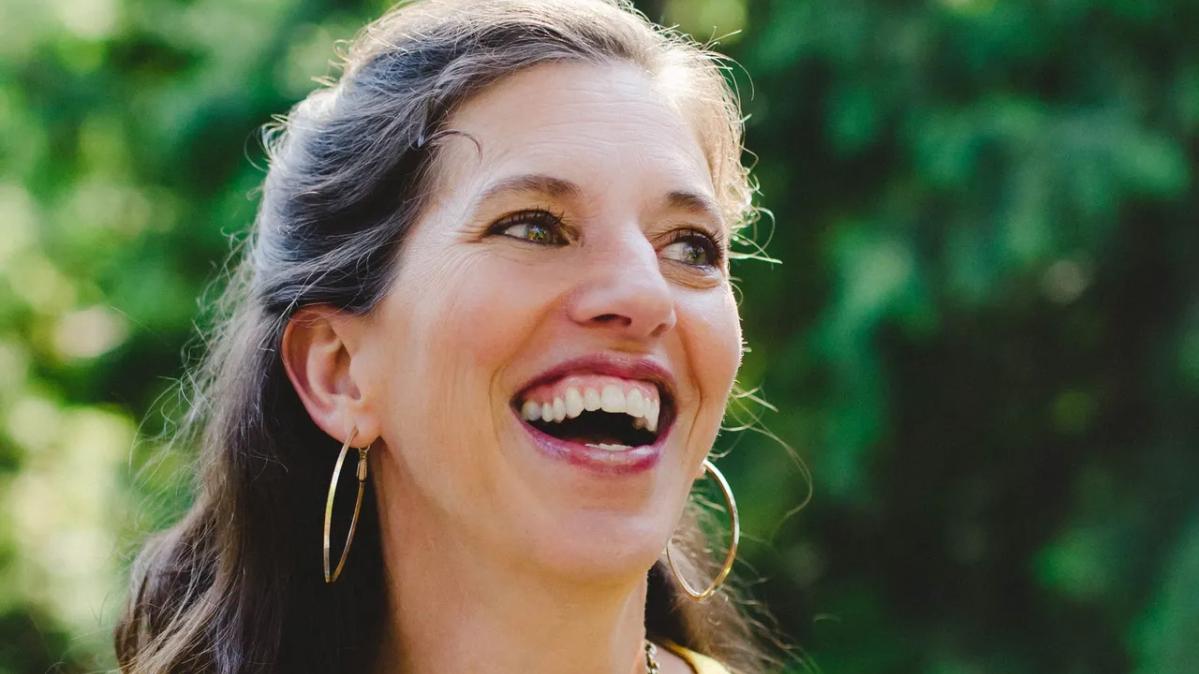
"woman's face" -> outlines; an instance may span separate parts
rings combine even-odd
[[[632,65],[551,64],[528,69],[499,82],[458,109],[446,125],[457,132],[444,139],[430,204],[404,244],[391,292],[365,320],[350,367],[367,409],[376,417],[381,438],[371,455],[386,527],[402,526],[407,535],[438,531],[439,540],[527,568],[606,579],[644,572],[663,550],[718,430],[740,359],[741,330],[726,268],[728,233],[697,132],[672,105],[652,78]]]

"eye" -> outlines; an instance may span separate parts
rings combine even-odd
[[[530,209],[503,216],[489,227],[488,233],[501,235],[541,245],[554,246],[566,245],[568,241],[563,231],[563,225],[560,217],[548,211],[540,209]]]
[[[721,249],[719,245],[710,235],[694,230],[680,230],[672,233],[670,241],[662,250],[662,254],[667,258],[693,267],[715,267],[721,260]]]

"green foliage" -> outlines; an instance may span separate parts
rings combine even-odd
[[[950,0],[901,4],[852,0],[642,2],[646,12],[720,45],[745,68],[733,73],[744,96],[764,205],[775,215],[769,254],[784,263],[737,262],[749,352],[741,378],[779,409],[760,411],[765,425],[795,447],[812,472],[814,499],[795,514],[810,485],[790,455],[764,434],[726,433],[719,449],[746,518],[745,574],[766,577],[756,588],[800,650],[790,672],[1185,672],[1199,659],[1199,430],[1199,285],[1196,171],[1199,149],[1199,6],[1187,0]],[[0,672],[89,671],[112,667],[108,633],[122,599],[125,568],[141,535],[171,521],[189,502],[187,453],[161,451],[169,424],[156,403],[182,373],[181,350],[205,315],[196,303],[251,220],[262,167],[255,129],[307,92],[311,77],[329,74],[333,47],[384,5],[261,0],[11,2],[0,31]]]

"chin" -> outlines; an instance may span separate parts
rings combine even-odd
[[[672,531],[671,525],[660,516],[634,516],[624,513],[587,511],[560,518],[553,534],[548,534],[534,546],[535,563],[546,567],[549,572],[584,582],[610,583],[643,577],[659,557]]]

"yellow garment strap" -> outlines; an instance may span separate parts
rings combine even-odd
[[[731,674],[728,669],[714,659],[686,648],[668,640],[662,640],[660,645],[674,653],[684,660],[696,674]]]

